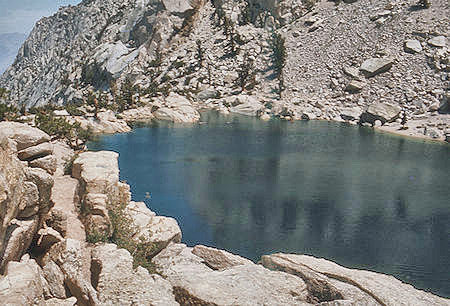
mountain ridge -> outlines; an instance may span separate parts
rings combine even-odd
[[[102,94],[107,104],[117,103],[116,92],[123,91],[127,82],[135,87],[133,95],[140,103],[151,105],[156,97],[164,100],[170,92],[186,97],[199,108],[213,108],[228,111],[237,104],[244,104],[242,112],[255,116],[275,116],[287,119],[319,119],[387,126],[391,124],[399,127],[403,117],[410,121],[425,120],[412,126],[434,138],[443,138],[449,126],[449,53],[448,49],[449,9],[447,1],[435,0],[430,8],[425,8],[413,1],[397,0],[386,4],[367,0],[337,2],[304,0],[266,1],[243,1],[131,0],[123,1],[84,1],[77,6],[61,8],[54,16],[40,20],[19,52],[16,63],[0,77],[0,86],[11,91],[12,103],[29,107],[51,104],[85,103],[90,92]],[[241,98],[234,99],[239,94],[252,95],[252,105],[247,107]],[[199,95],[203,91],[209,91],[209,95]]]

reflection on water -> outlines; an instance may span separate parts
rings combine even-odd
[[[150,208],[159,214],[173,216],[178,220],[183,231],[184,242],[190,245],[203,244],[226,249],[257,261],[262,254],[277,252],[304,253],[333,260],[342,265],[392,274],[403,280],[446,297],[450,297],[450,209],[449,200],[450,146],[408,139],[377,133],[365,128],[350,127],[328,122],[262,122],[255,119],[236,116],[222,117],[208,112],[202,117],[208,124],[183,126],[164,123],[153,123],[150,127],[137,129],[128,134],[101,137],[89,147],[94,150],[106,149],[120,152],[121,177],[131,185],[134,200],[145,201]]]

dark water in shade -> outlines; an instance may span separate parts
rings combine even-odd
[[[263,122],[253,118],[234,116],[223,117],[207,112],[203,117],[207,124],[183,125],[155,122],[148,127],[135,129],[132,133],[100,137],[88,147],[93,150],[112,150],[120,153],[121,178],[131,185],[134,201],[145,201],[150,208],[159,214],[176,217],[183,231],[183,241],[189,245],[202,244],[222,248],[255,260],[265,253],[286,252],[307,254],[332,260],[342,265],[390,274],[419,288],[429,290],[444,297],[450,297],[450,145],[433,143],[377,133],[369,129],[316,121],[294,123],[277,121]],[[151,192],[151,199],[145,199],[146,192]]]

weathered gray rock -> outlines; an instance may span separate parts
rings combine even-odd
[[[49,219],[47,220],[47,224],[59,232],[63,237],[83,241],[86,239],[85,229],[78,217],[77,211],[77,207],[79,204],[79,187],[78,180],[69,176],[56,177],[52,191],[52,201],[54,202],[54,206],[51,210]]]
[[[0,234],[0,271],[2,271],[10,260],[19,260],[29,246],[32,238],[38,229],[39,219],[37,215],[41,206],[41,197],[46,197],[40,191],[37,181],[31,180],[26,176],[23,166],[19,161],[10,146],[11,142],[6,137],[1,134],[5,131],[0,130]]]
[[[88,193],[85,197],[83,202],[83,206],[85,210],[89,212],[84,219],[84,223],[87,233],[92,233],[96,234],[105,233],[109,233],[111,230],[111,224],[109,216],[107,207],[108,203],[108,198],[106,194],[102,194]]]
[[[119,119],[116,116],[113,111],[106,111],[102,112],[99,112],[96,119],[92,117],[87,118],[83,117],[75,117],[72,121],[79,123],[82,128],[87,130],[88,128],[94,134],[104,134],[125,133],[131,131],[131,129],[128,125],[125,120]]]
[[[347,75],[355,79],[359,79],[359,70],[357,68],[348,66],[346,66],[343,68],[343,72]]]
[[[56,159],[57,169],[55,173],[55,176],[59,177],[63,176],[68,169],[71,160],[75,154],[74,150],[70,148],[70,147],[67,143],[62,140],[57,140],[53,142],[52,141],[53,147],[53,154],[52,154]]]
[[[103,44],[94,50],[95,53],[93,57],[96,63],[99,67],[99,69],[109,72],[112,77],[115,78],[119,77],[121,72],[125,69],[127,65],[135,59],[138,54],[138,50],[128,49],[121,40],[116,42]]]
[[[162,0],[162,2],[167,10],[171,12],[178,13],[183,13],[193,8],[190,3],[194,3],[194,1],[182,0]]]
[[[39,216],[35,216],[27,220],[12,220],[7,230],[5,247],[3,255],[1,259],[1,265],[3,266],[7,263],[11,261],[17,260],[22,257],[30,246],[34,236],[39,227]]]
[[[128,122],[139,121],[145,121],[150,120],[154,118],[154,116],[152,112],[152,108],[151,106],[147,106],[145,107],[141,107],[134,109],[126,110],[119,115],[123,118],[122,119]]]
[[[108,205],[117,205],[120,198],[119,185],[118,153],[107,151],[102,151],[98,152],[83,152],[73,163],[72,176],[80,181],[80,191],[82,207],[89,213],[85,215],[84,222],[89,233],[109,233],[111,229],[111,225],[108,215]]]
[[[166,98],[165,103],[169,106],[159,108],[154,114],[156,119],[170,121],[174,122],[189,123],[197,122],[200,118],[200,114],[198,112],[192,105],[188,99],[175,93],[172,93]]]
[[[20,262],[14,262],[16,261],[9,262],[6,268],[4,276],[0,276],[0,304],[9,306],[18,305],[43,305],[44,301],[44,286],[41,269],[34,260],[30,260],[29,256],[25,256]]]
[[[401,112],[401,108],[399,106],[382,103],[375,103],[370,105],[366,111],[361,116],[361,122],[368,122],[373,124],[376,120],[380,120],[383,124],[387,122],[392,122],[396,120]]]
[[[44,157],[53,153],[53,145],[50,143],[46,142],[35,146],[29,147],[25,149],[18,152],[18,155],[19,159],[24,160],[29,160]]]
[[[233,104],[239,104],[235,106],[230,108],[230,112],[235,113],[236,113],[248,116],[256,116],[260,110],[264,109],[264,106],[260,103],[258,98],[254,96],[242,95],[240,95],[232,98],[236,100]]]
[[[450,94],[448,93],[444,95],[444,97],[441,102],[439,106],[439,112],[444,113],[450,113]]]
[[[49,299],[45,301],[45,305],[48,306],[73,306],[77,304],[77,300],[75,297],[71,297],[66,299],[61,299],[55,298]]]
[[[149,210],[143,202],[130,202],[125,211],[130,217],[134,225],[135,232],[132,234],[134,239],[138,240],[144,239],[144,241],[154,243],[156,246],[155,253],[157,253],[164,248],[171,242],[177,243],[181,242],[181,237],[182,235],[180,227],[175,219],[168,217],[158,216],[153,212]]]
[[[176,300],[181,304],[244,305],[307,305],[306,300],[307,294],[306,285],[300,278],[281,272],[270,271],[257,264],[248,264],[233,266],[227,269],[216,272],[203,263],[203,259],[193,254],[192,249],[180,244],[171,244],[153,259],[167,279],[173,286]]]
[[[53,177],[44,170],[39,168],[25,168],[25,173],[27,180],[32,182],[37,186],[39,193],[39,214],[44,215],[50,210],[54,203],[51,200],[51,191],[54,184]]]
[[[394,62],[393,59],[389,58],[371,58],[366,60],[361,64],[360,69],[365,75],[367,77],[372,77],[381,73],[388,71],[392,66]]]
[[[118,189],[117,185],[119,181],[118,154],[114,152],[106,151],[100,151],[98,152],[85,152],[80,154],[77,159],[73,162],[72,175],[74,178],[78,179],[83,186],[80,186],[83,188],[82,193],[87,194],[91,193],[100,194],[105,194],[112,198],[116,197],[118,194]]]
[[[33,160],[29,162],[30,167],[36,168],[40,168],[46,171],[50,174],[52,175],[56,172],[57,168],[57,160],[53,155],[50,155],[43,157]]]
[[[411,53],[418,53],[422,51],[422,46],[420,42],[421,41],[415,40],[406,40],[404,46],[405,51]]]
[[[356,93],[362,90],[366,84],[363,82],[355,80],[353,80],[346,86],[345,91],[352,93]]]
[[[350,121],[355,121],[359,120],[360,117],[363,112],[361,108],[359,107],[347,107],[349,108],[344,108],[340,109],[340,115],[343,120]]]
[[[450,305],[450,301],[420,290],[416,289],[412,286],[404,283],[391,276],[373,272],[346,268],[324,259],[318,259],[310,256],[302,255],[274,254],[275,255],[263,256],[262,261],[263,265],[273,269],[285,271],[299,276],[305,278],[316,275],[322,284],[331,284],[338,293],[342,295],[343,299],[350,300],[356,305]]]
[[[60,116],[65,117],[70,116],[70,115],[67,110],[63,109],[64,110],[54,110],[53,113],[54,116]]]
[[[444,36],[436,36],[428,40],[428,44],[434,47],[445,47],[447,43],[447,38]]]
[[[65,277],[63,273],[59,267],[54,261],[50,260],[46,260],[44,264],[42,265],[42,269],[43,275],[47,282],[49,290],[50,295],[55,298],[62,299],[66,298],[66,290],[64,284]]]
[[[85,243],[77,240],[67,239],[53,246],[43,259],[44,265],[51,261],[52,261],[58,265],[64,275],[64,283],[70,291],[72,295],[76,297],[80,302],[89,305],[97,305],[98,303],[97,293],[91,284],[91,276],[90,265],[91,259],[90,250]]]
[[[39,229],[36,235],[37,237],[36,245],[33,248],[33,252],[36,254],[43,254],[47,251],[55,244],[63,241],[64,240],[60,233],[50,227],[45,227],[47,228],[43,228]]]
[[[253,264],[253,262],[249,260],[239,256],[230,253],[223,250],[219,250],[214,248],[208,247],[201,245],[196,245],[192,250],[192,254],[193,254],[203,259],[209,267],[215,270],[223,270],[231,268],[236,266]]]
[[[50,136],[44,132],[36,128],[33,128],[25,124],[18,123],[14,122],[0,122],[0,129],[5,136],[15,141],[17,145],[17,150],[20,151],[25,149],[29,147],[38,145],[42,143],[50,141]]]
[[[442,137],[441,131],[435,128],[426,128],[424,134],[434,139],[438,139]]]
[[[23,47],[19,50],[18,63],[8,71],[7,76],[1,78],[1,87],[7,87],[15,93],[21,86],[22,92],[20,99],[27,106],[39,106],[47,103],[51,100],[59,103],[82,100],[83,95],[72,83],[75,78],[79,79],[90,75],[92,80],[101,84],[109,84],[109,72],[104,72],[102,66],[92,63],[93,56],[99,46],[110,43],[115,45],[119,40],[128,46],[132,39],[139,37],[138,32],[143,28],[146,34],[138,44],[140,45],[148,41],[148,45],[159,43],[156,26],[141,22],[142,18],[154,17],[163,11],[165,16],[157,19],[168,18],[161,1],[129,1],[126,6],[121,3],[109,0],[104,2],[94,1],[84,2],[77,6],[66,6],[52,16],[38,22]],[[134,57],[134,61],[140,51],[130,48],[129,53],[118,58],[111,66],[119,70]],[[44,32],[53,37],[42,43],[42,36]],[[19,101],[19,95],[13,94],[14,100]],[[81,21],[74,26],[75,19]],[[62,32],[54,31],[57,27]],[[148,47],[153,51],[156,47]],[[83,61],[84,67],[78,62]]]
[[[269,121],[271,118],[271,116],[269,114],[265,113],[263,113],[260,117],[261,120],[265,121]]]
[[[217,90],[213,89],[207,89],[200,91],[197,95],[197,99],[200,100],[206,100],[211,99],[218,98],[219,94],[219,93]]]
[[[129,252],[123,249],[117,249],[117,246],[113,244],[104,244],[95,247],[92,251],[92,265],[93,283],[98,292],[99,303],[102,305],[159,305],[163,306],[170,305],[178,305],[172,292],[172,287],[168,281],[164,280],[161,276],[154,274],[151,275],[146,269],[139,267],[135,270],[133,268],[133,259]]]
[[[24,194],[20,201],[19,208],[20,212],[18,215],[18,219],[24,219],[29,218],[35,215],[39,212],[39,191],[37,187],[34,183],[28,181],[23,183]]]

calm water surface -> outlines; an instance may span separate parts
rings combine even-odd
[[[327,258],[345,266],[366,269],[391,274],[418,287],[450,298],[450,207],[449,192],[450,170],[450,146],[376,133],[370,129],[346,126],[335,123],[310,121],[293,123],[277,121],[263,122],[256,119],[237,116],[222,117],[212,113],[203,114],[204,124],[184,125],[156,122],[127,134],[100,137],[88,147],[93,150],[112,150],[120,153],[121,178],[130,184],[135,201],[143,201],[158,214],[176,217],[183,231],[183,241],[189,245],[203,244],[220,248],[257,260],[264,254],[276,252],[294,252]],[[146,192],[150,192],[152,199],[145,199]]]

